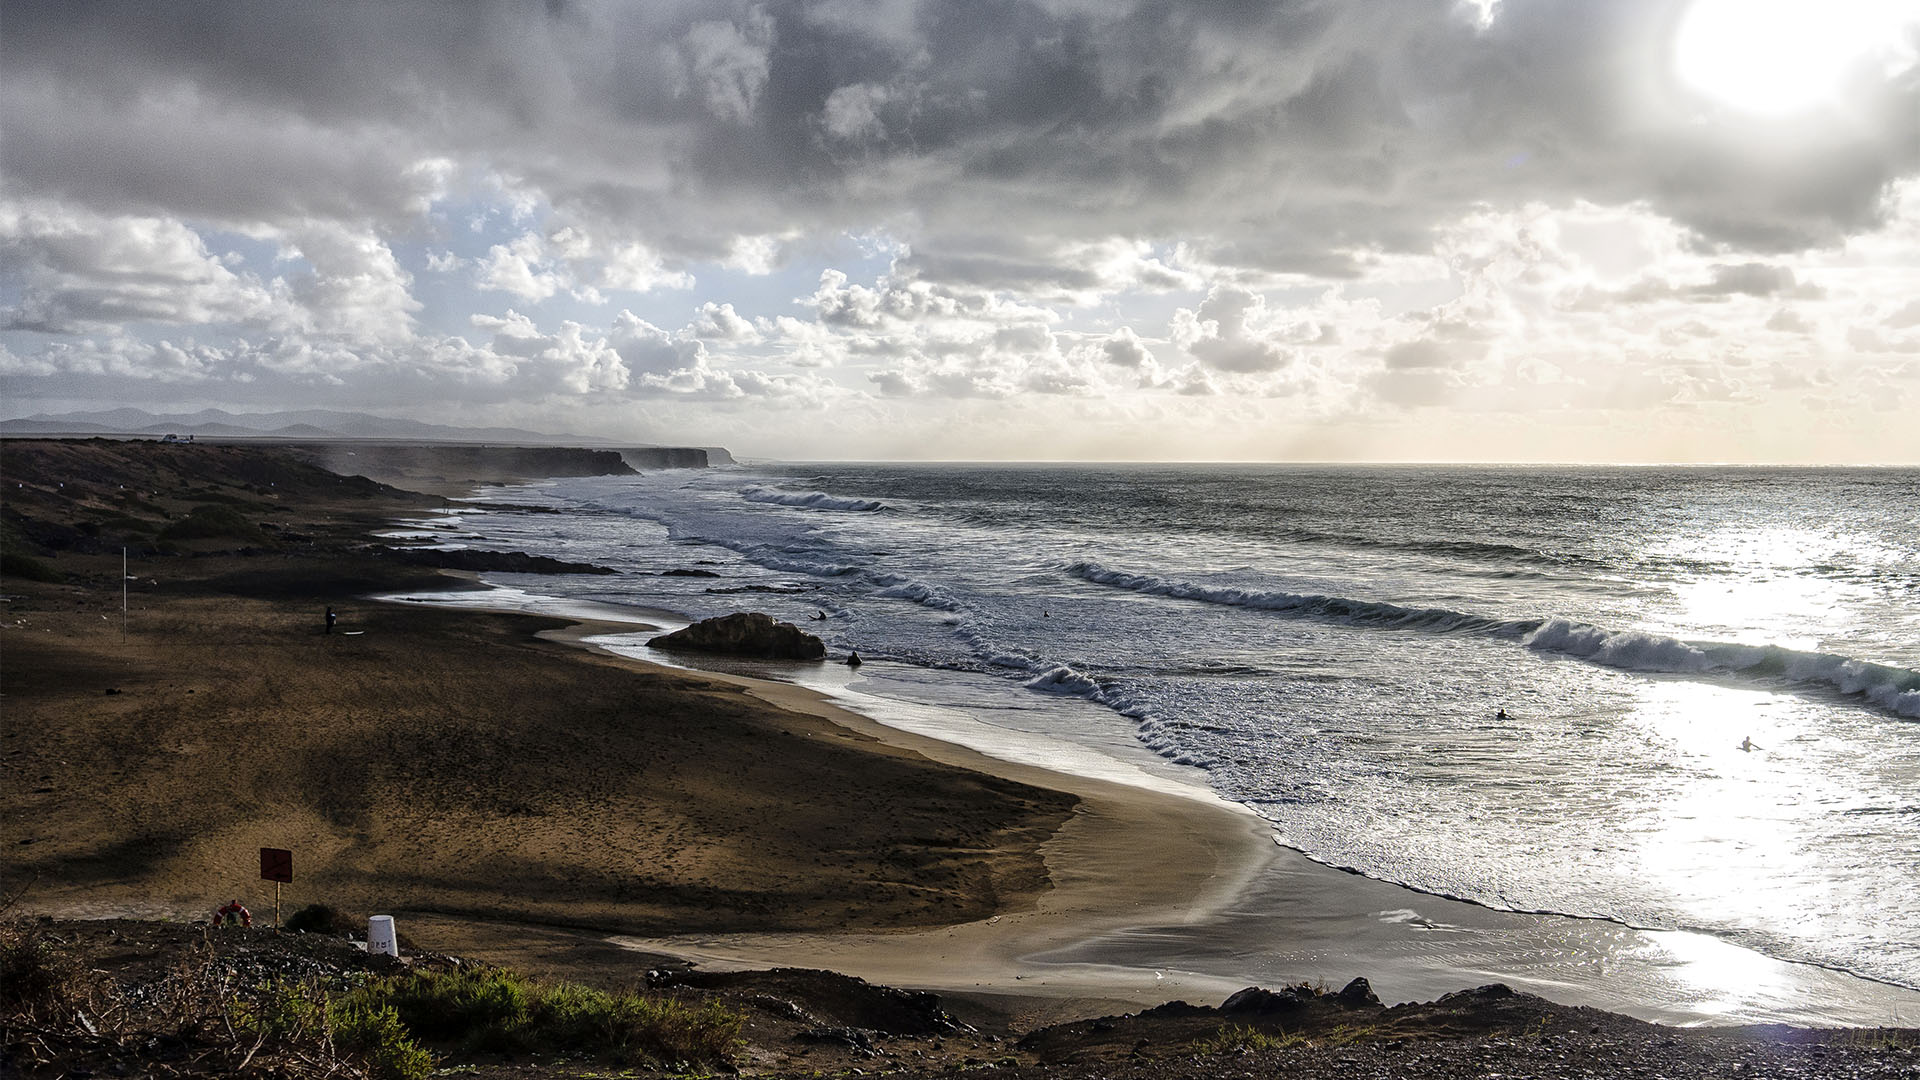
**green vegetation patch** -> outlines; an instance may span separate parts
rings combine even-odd
[[[727,1062],[738,1044],[741,1016],[713,1002],[690,1003],[669,997],[631,992],[611,993],[571,983],[539,982],[503,969],[465,969],[451,972],[423,971],[375,979],[341,1000],[371,1010],[392,1009],[406,1030],[424,1041],[457,1045],[479,1052],[523,1053],[546,1051],[583,1054],[619,1062],[642,1061],[664,1065],[717,1064]]]
[[[265,1044],[295,1047],[321,1042],[360,1062],[379,1080],[421,1080],[433,1072],[436,1062],[428,1044],[475,1053],[558,1053],[654,1067],[684,1068],[727,1063],[738,1045],[742,1016],[713,1002],[691,1004],[669,997],[635,993],[610,993],[574,984],[536,981],[504,969],[466,969],[451,971],[433,970],[372,977],[346,989],[331,989],[317,982],[275,983],[235,1001],[230,1010],[235,1025]]]
[[[374,1080],[424,1080],[434,1071],[434,1057],[417,1043],[391,1008],[373,1005],[351,994],[329,1000],[318,985],[279,983],[249,1000],[234,1003],[231,1012],[235,1025],[258,1036],[259,1044],[298,1048],[316,1043],[361,1062]]]

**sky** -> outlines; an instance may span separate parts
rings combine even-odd
[[[1920,0],[929,0],[208,3],[0,1],[0,415],[136,406],[151,410],[340,408],[461,425],[501,424],[794,459],[1920,463]]]

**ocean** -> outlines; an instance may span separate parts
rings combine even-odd
[[[908,701],[973,703],[990,724],[1135,752],[1256,810],[1284,843],[1329,866],[1490,907],[1602,918],[1641,928],[1698,930],[1767,954],[1920,988],[1920,471],[1891,469],[944,465],[771,465],[564,480],[491,492],[487,501],[545,506],[558,514],[489,510],[487,502],[407,535],[438,543],[544,554],[619,568],[618,577],[489,577],[545,596],[666,609],[694,618],[759,609],[821,635],[836,658],[857,649],[869,690]]]

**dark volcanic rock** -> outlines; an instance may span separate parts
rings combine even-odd
[[[826,650],[822,640],[788,623],[778,622],[764,613],[752,612],[735,614],[701,621],[674,633],[651,639],[648,645],[659,648],[708,652],[763,658],[812,660],[825,658]]]
[[[831,1043],[840,1045],[864,1055],[874,1055],[878,1053],[870,1034],[862,1029],[849,1027],[819,1028],[798,1032],[795,1037],[799,1041],[809,1043]]]
[[[500,552],[462,549],[456,550],[421,548],[393,548],[375,546],[368,549],[371,555],[392,557],[407,564],[449,569],[544,574],[576,573],[605,575],[619,573],[613,569],[592,564],[572,562],[518,552]]]
[[[692,577],[709,578],[717,578],[722,576],[715,572],[696,568],[673,568],[661,572],[660,576]]]
[[[1335,999],[1345,1005],[1356,1007],[1372,1006],[1377,1007],[1382,1004],[1371,988],[1367,979],[1363,977],[1356,977],[1335,995]],[[1501,989],[1506,989],[1503,985]]]
[[[1491,983],[1479,987],[1449,993],[1436,1000],[1435,1004],[1461,1008],[1469,1008],[1516,997],[1516,993],[1504,983]],[[1354,981],[1364,983],[1363,978]]]
[[[1275,992],[1256,986],[1236,992],[1225,1000],[1220,1007],[1221,1012],[1227,1014],[1276,1014],[1298,1011],[1316,999],[1317,995],[1309,987],[1290,987]]]
[[[815,1032],[799,1035],[804,1039],[812,1035],[821,1041],[841,1041],[844,1032],[879,1033],[898,1036],[939,1035],[973,1030],[946,1012],[935,994],[870,984],[859,978],[828,971],[782,967],[768,971],[733,972],[677,971],[648,972],[648,985],[653,988],[746,989],[777,992],[784,997],[788,1008],[799,1009],[796,1001],[804,1005],[803,1015],[827,1017],[831,1022]]]

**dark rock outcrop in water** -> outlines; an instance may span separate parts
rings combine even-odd
[[[658,648],[716,653],[759,658],[811,660],[825,658],[826,652],[824,642],[789,623],[778,622],[765,613],[749,612],[703,620],[674,633],[650,639],[649,645]]]
[[[424,548],[394,548],[375,545],[367,549],[369,554],[392,558],[411,565],[479,572],[484,571],[541,574],[563,574],[568,573],[609,575],[619,573],[613,569],[592,564],[572,562],[518,552],[501,552],[463,549],[455,550]]]

